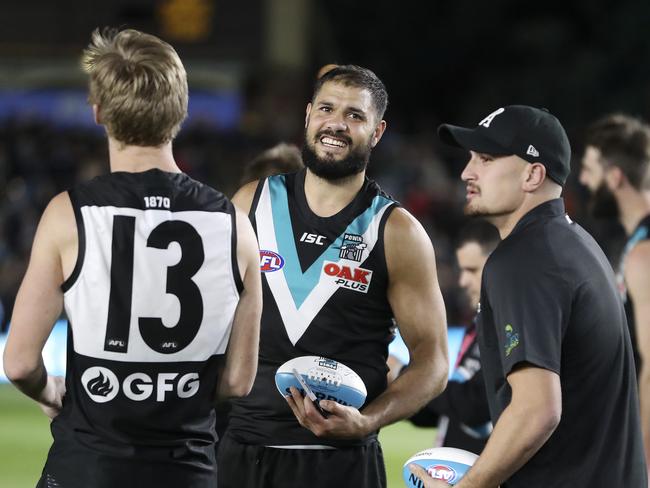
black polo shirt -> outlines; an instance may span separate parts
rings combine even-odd
[[[492,419],[494,423],[511,401],[511,390],[506,378],[516,365],[526,363],[555,372],[560,376],[562,393],[562,417],[557,429],[537,453],[504,484],[502,488],[605,487],[648,488],[640,425],[637,390],[632,350],[623,305],[618,294],[614,274],[604,254],[590,235],[567,216],[561,198],[543,203],[525,215],[491,255],[484,268],[478,331],[482,364]]]

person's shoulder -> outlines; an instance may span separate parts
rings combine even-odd
[[[64,191],[53,197],[48,204],[42,216],[40,226],[45,230],[41,234],[47,235],[49,239],[58,244],[64,243],[71,238],[76,238],[76,233],[77,229],[73,206],[68,192]]]
[[[426,233],[422,225],[412,214],[402,207],[396,206],[390,214],[386,223],[386,233],[389,234],[397,239],[402,238],[408,239],[410,235],[420,237],[427,234]]]
[[[250,211],[251,207],[256,193],[259,185],[262,180],[254,180],[242,186],[235,194],[232,199],[232,203],[239,209],[247,215]]]
[[[179,173],[177,177],[177,184],[181,187],[186,187],[196,189],[197,191],[201,191],[211,195],[214,197],[218,197],[225,198],[225,193],[210,184],[205,183],[195,179],[184,173]]]
[[[644,240],[637,243],[629,252],[626,256],[624,266],[626,277],[639,273],[643,274],[647,274],[647,271],[650,267],[650,240]]]
[[[59,217],[69,215],[72,209],[71,202],[68,191],[63,191],[54,196],[50,201],[46,209],[46,214],[50,214],[54,217]]]
[[[98,187],[106,186],[111,184],[114,179],[113,173],[107,173],[105,174],[97,175],[89,179],[81,181],[76,182],[72,188],[70,188],[70,191],[83,192],[93,192]]]
[[[641,266],[647,269],[650,264],[650,239],[646,239],[638,242],[629,252],[626,257],[625,261],[626,266]]]
[[[425,260],[434,259],[434,255],[433,246],[429,237],[421,223],[411,214],[405,209],[401,207],[395,207],[388,217],[385,228],[384,239],[389,266],[393,260],[405,261],[427,259]]]
[[[579,236],[578,225],[574,223],[564,215],[550,218],[541,218],[531,222],[520,231],[505,238],[498,247],[500,254],[506,253],[522,260],[529,261],[533,258],[537,261],[553,257],[557,251],[562,249],[562,245],[573,245],[579,243],[584,236]]]
[[[486,278],[495,279],[505,279],[512,281],[521,276],[528,276],[537,271],[546,264],[549,259],[549,248],[545,244],[545,232],[542,225],[536,223],[517,233],[509,236],[502,240],[488,258],[484,267],[484,274]]]
[[[389,201],[399,205],[399,202],[391,195],[382,189],[380,185],[373,179],[366,176],[364,187],[364,190],[373,196],[377,196],[381,198]]]
[[[226,196],[224,192],[214,187],[210,184],[199,181],[184,172],[167,175],[165,179],[165,186],[170,185],[170,189],[173,195],[174,201],[172,208],[177,211],[184,210],[190,210],[194,208],[210,212],[233,212],[233,206],[230,199]],[[154,184],[154,182],[149,182],[147,186]]]
[[[579,269],[597,264],[596,254],[600,251],[593,238],[577,224],[563,216],[548,219],[539,219],[516,234],[507,237],[500,243],[487,260],[484,270],[487,279],[506,281],[513,284],[522,283],[534,276],[537,281],[547,281],[556,285],[570,283],[583,274]]]

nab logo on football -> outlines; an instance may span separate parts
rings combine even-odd
[[[456,471],[449,466],[445,465],[435,465],[429,467],[426,471],[432,478],[441,480],[450,483],[454,481],[456,477]]]
[[[323,265],[323,272],[325,275],[333,278],[335,284],[341,287],[358,292],[367,293],[370,283],[372,275],[372,271],[361,268],[333,262],[325,261]]]
[[[284,260],[281,255],[272,251],[266,250],[260,250],[260,268],[261,272],[272,272],[280,270],[284,265]]]

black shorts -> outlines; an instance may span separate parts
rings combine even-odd
[[[217,462],[218,488],[292,488],[306,486],[313,488],[343,488],[347,487],[364,488],[386,488],[386,477],[382,451],[379,442],[375,439],[364,446],[335,449],[286,449],[244,444],[239,443],[226,433],[219,448]]]
[[[123,459],[105,455],[80,455],[63,459],[57,458],[55,462],[49,457],[36,488],[184,488],[217,488],[216,463],[211,445],[208,452],[213,456],[208,464],[198,462],[194,465],[180,465],[168,460],[153,461],[140,458]]]

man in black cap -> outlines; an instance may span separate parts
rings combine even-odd
[[[566,215],[560,193],[570,170],[570,145],[561,123],[548,111],[526,106],[509,106],[495,110],[472,129],[442,125],[438,132],[444,142],[470,150],[471,156],[461,176],[467,187],[466,214],[484,216],[498,228],[502,241],[484,266],[478,326],[480,352],[494,430],[481,456],[456,487],[620,487],[646,488],[648,483],[642,444],[632,350],[622,302],[618,296],[614,273],[594,239]],[[448,486],[428,476],[423,470],[412,467],[427,488]]]

